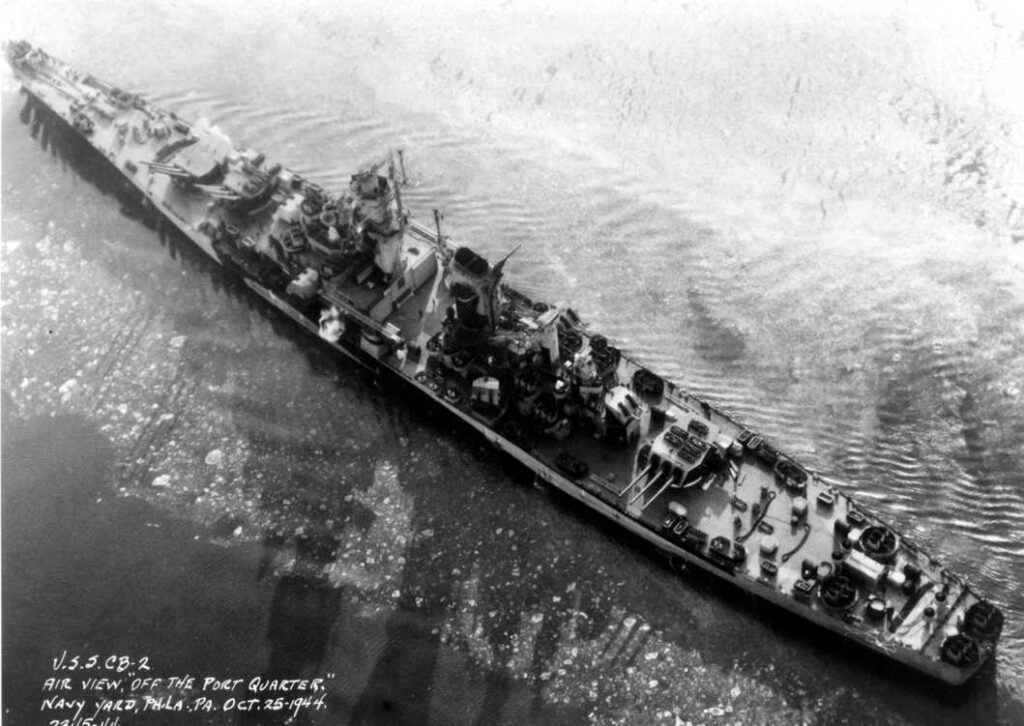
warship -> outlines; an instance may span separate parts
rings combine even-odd
[[[421,224],[403,207],[404,159],[390,155],[352,175],[349,186],[335,194],[256,151],[236,146],[220,129],[203,121],[192,123],[64,63],[22,40],[5,45],[6,56],[23,88],[67,123],[116,168],[159,212],[211,258],[241,278],[253,292],[339,354],[401,382],[410,392],[449,412],[543,481],[684,564],[708,572],[805,620],[952,685],[966,682],[993,655],[1004,622],[1001,612],[961,578],[821,474],[801,464],[717,406],[653,372],[585,324],[569,305],[534,301],[502,282],[506,257],[494,264],[444,236],[436,209],[432,225]]]

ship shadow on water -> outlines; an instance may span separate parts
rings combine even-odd
[[[331,647],[331,634],[342,607],[343,590],[333,586],[324,574],[324,568],[333,558],[338,546],[336,539],[327,532],[298,535],[289,541],[277,534],[268,534],[264,539],[262,556],[255,575],[258,582],[273,576],[274,561],[286,553],[294,558],[289,571],[277,576],[267,618],[266,642],[268,649],[267,663],[260,676],[263,682],[285,679],[311,679],[324,677],[324,664]],[[238,724],[312,724],[311,709],[307,707],[277,712],[238,712]],[[241,698],[275,698],[283,694],[252,688],[251,678]],[[302,692],[285,695],[286,702],[295,697],[318,697],[318,693]]]
[[[586,722],[575,708],[554,708],[537,702],[535,695],[500,671],[488,670],[478,674],[452,671],[451,656],[438,633],[447,611],[429,592],[425,595],[435,606],[417,605],[404,595],[393,609],[368,615],[351,586],[332,583],[326,573],[337,552],[338,540],[328,529],[316,529],[295,536],[267,535],[257,578],[277,577],[269,610],[266,640],[270,652],[263,678],[327,678],[326,713],[350,726],[418,726],[447,723],[451,717],[444,710],[471,693],[469,711],[460,703],[458,722],[483,726],[501,721],[503,712],[507,717],[510,700],[519,701],[512,708],[518,715],[529,714],[523,723],[557,726]],[[238,724],[311,724],[319,721],[312,710],[301,710],[296,714],[238,714]],[[424,570],[406,567],[401,585],[402,592],[415,588],[422,592],[439,584]],[[284,562],[288,562],[285,575],[274,572]],[[266,696],[248,691],[244,697]]]
[[[373,406],[391,425],[419,428],[424,436],[450,439],[469,456],[478,456],[479,436],[467,425],[445,413],[435,414],[429,406],[410,405],[410,399],[422,394],[373,385],[380,379],[349,361],[339,361],[324,344],[295,327],[287,317],[267,305],[234,276],[211,261],[146,202],[145,197],[58,116],[29,95],[19,117],[42,148],[85,182],[118,202],[121,213],[156,231],[160,244],[183,268],[207,275],[215,290],[244,302],[272,326],[275,333],[294,343],[315,375],[332,378],[347,394]],[[350,724],[429,723],[431,697],[444,647],[436,633],[451,594],[451,582],[434,576],[439,569],[422,546],[410,552],[398,590],[426,593],[424,606],[403,595],[396,610],[384,616],[382,645],[368,672],[367,681],[330,708],[348,713]],[[976,722],[996,721],[998,698],[992,661],[966,687],[950,688],[859,646],[850,648],[844,639],[696,569],[688,569],[679,576],[679,587],[694,589],[706,595],[719,620],[742,620],[737,640],[755,630],[769,631],[775,639],[797,644],[797,650],[854,682],[872,680],[904,690],[910,701],[908,716],[930,709],[929,701],[954,709],[967,708]],[[275,583],[266,635],[270,653],[264,673],[269,678],[317,677],[330,658],[338,622],[359,623],[346,592],[323,576],[326,565],[334,556],[338,543],[329,531],[288,538],[278,533],[266,534],[260,577],[268,577],[274,560],[283,550],[294,554],[296,565]],[[728,671],[734,667],[799,701],[802,684],[786,684],[764,674],[762,664],[773,657],[767,650],[748,664],[734,657],[749,646],[739,641],[727,647],[701,647],[701,658]],[[642,541],[597,515],[587,512],[566,496],[550,488],[550,501],[564,516],[582,521],[629,552],[647,550]],[[503,710],[516,688],[505,675],[490,670],[481,677],[482,702],[477,722],[483,724]],[[538,604],[526,600],[502,607],[502,617],[485,633],[493,645],[506,641],[520,613],[529,611]],[[635,563],[651,577],[670,583],[678,574],[663,558],[638,555]],[[503,458],[496,468],[519,485],[530,487],[534,476],[515,461]],[[634,597],[628,605],[656,628],[666,625],[663,615]],[[544,643],[565,621],[553,616],[544,623],[535,672],[546,654]],[[593,606],[593,630],[599,632],[611,615],[607,606]],[[240,714],[239,723],[277,723],[263,714],[259,720]],[[572,723],[579,713],[562,713],[550,723]],[[535,723],[542,723],[551,713],[534,711]],[[262,504],[271,509],[280,503],[272,496]],[[737,338],[734,355],[743,354],[742,340]],[[300,713],[298,723],[309,722],[309,717]]]
[[[29,128],[31,137],[54,158],[60,161],[63,170],[73,172],[76,176],[107,196],[112,196],[122,203],[122,213],[142,220],[155,229],[155,217],[142,214],[144,206],[141,202],[142,195],[120,174],[111,168],[111,162],[87,142],[78,132],[74,130],[55,112],[23,88],[24,102],[18,119]]]
[[[406,562],[386,589],[401,592],[395,604],[379,609],[361,595],[358,583],[339,584],[326,575],[335,561],[339,534],[324,519],[350,522],[349,528],[365,538],[379,515],[346,494],[366,488],[374,473],[368,464],[359,476],[326,490],[323,482],[286,464],[281,485],[268,484],[260,498],[262,509],[279,512],[286,497],[289,511],[321,520],[297,535],[286,529],[266,533],[260,578],[285,567],[275,587],[267,638],[277,677],[304,677],[316,671],[339,674],[327,705],[331,714],[352,725],[447,723],[446,708],[457,708],[466,717],[459,723],[488,724],[500,722],[502,713],[529,714],[526,723],[566,725],[585,722],[584,716],[573,707],[554,707],[539,700],[539,690],[512,678],[501,669],[475,664],[443,641],[440,631],[452,614],[452,579],[446,574],[462,563],[457,548],[443,548],[438,562],[438,540],[415,539],[405,554]],[[301,347],[312,368],[330,375],[348,395],[361,397],[361,408],[377,413],[396,436],[451,437],[449,421],[417,410],[409,414],[408,401],[386,386],[375,386],[372,374],[340,363],[307,342]],[[485,625],[485,636],[494,648],[507,644],[521,614],[539,608],[538,597],[531,600],[503,598],[488,605],[501,611],[501,616]],[[324,454],[301,441],[260,440],[258,426],[245,434],[280,461],[293,462]],[[436,523],[439,512],[417,507],[410,530],[417,531]],[[271,469],[258,455],[250,459],[248,476]],[[564,622],[550,617],[545,627],[556,631]],[[538,652],[538,670],[546,658]]]

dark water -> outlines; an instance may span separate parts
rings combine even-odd
[[[1024,252],[1019,169],[1024,167],[1024,126],[1011,81],[1024,55],[1013,7],[949,3],[939,12],[879,9],[855,13],[802,4],[755,11],[661,3],[589,12],[507,3],[484,12],[353,3],[298,6],[170,3],[112,6],[69,2],[13,5],[11,34],[192,118],[204,117],[328,186],[341,187],[354,167],[392,147],[407,149],[411,208],[442,206],[452,235],[493,256],[524,245],[508,266],[514,285],[543,298],[572,300],[590,321],[658,369],[726,406],[880,510],[1004,606],[1008,623],[996,664],[956,694],[863,654],[697,576],[674,572],[636,543],[531,483],[472,437],[330,357],[264,310],[167,230],[148,226],[101,165],[25,104],[6,72],[3,99],[4,711],[10,723],[39,723],[39,686],[52,658],[66,647],[149,655],[163,673],[331,675],[329,711],[308,715],[313,723],[1017,723],[1024,720]]]

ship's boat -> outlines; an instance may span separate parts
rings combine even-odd
[[[253,291],[341,354],[393,377],[460,419],[549,484],[669,554],[829,630],[953,685],[967,681],[993,653],[1004,621],[1001,612],[965,582],[875,514],[725,412],[651,371],[585,325],[569,306],[532,301],[502,282],[505,258],[493,265],[468,247],[452,245],[441,232],[439,214],[432,229],[415,221],[403,207],[396,165],[389,158],[354,173],[348,188],[335,194],[279,164],[268,165],[263,154],[235,146],[224,133],[206,123],[189,123],[141,98],[75,70],[23,41],[6,46],[7,57],[23,87],[85,138],[164,215],[208,255],[240,276]]]

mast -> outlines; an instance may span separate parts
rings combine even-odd
[[[441,227],[441,221],[442,215],[439,209],[435,208],[433,212],[435,222],[436,234],[436,242],[438,253],[443,255],[444,245]]]
[[[395,180],[395,170],[393,160],[389,160],[389,178],[394,188],[398,214],[400,234],[404,235],[406,223],[403,205],[400,190],[401,184]],[[403,184],[404,182],[404,169],[403,171]],[[400,157],[402,152],[399,151]]]
[[[494,265],[487,275],[483,288],[484,300],[484,304],[488,321],[489,330],[493,334],[497,327],[498,315],[499,312],[498,307],[497,292],[505,264],[518,250],[521,246],[517,246],[516,248]]]
[[[440,209],[434,208],[433,213],[435,222],[436,236],[434,247],[436,264],[436,273],[431,293],[426,306],[426,311],[432,313],[437,312],[437,298],[440,287],[446,271],[447,261],[444,248],[440,222],[441,216]]]

